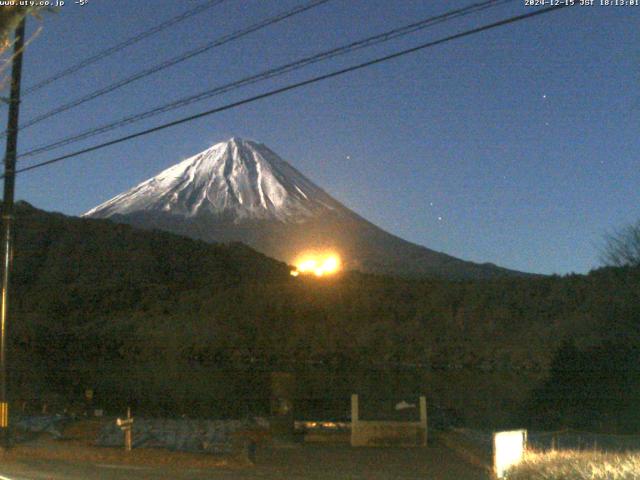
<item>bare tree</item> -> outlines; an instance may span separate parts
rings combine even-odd
[[[12,47],[15,40],[13,33],[23,18],[28,15],[34,16],[40,20],[40,12],[56,12],[57,8],[51,7],[29,6],[0,6],[0,92],[7,87],[10,81],[10,75],[6,73],[10,68],[12,64],[14,53]],[[30,38],[25,40],[24,49],[37,37],[43,27],[39,27],[32,33]],[[8,98],[0,97],[0,101],[7,102]]]
[[[6,50],[11,44],[10,36],[24,16],[34,9],[33,7],[17,6],[5,6],[0,8],[0,51]]]
[[[640,266],[640,220],[634,224],[625,227],[605,236],[605,242],[601,256],[603,263],[610,266]]]

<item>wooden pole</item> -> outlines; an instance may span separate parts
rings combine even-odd
[[[423,442],[423,446],[427,446],[427,417],[426,396],[419,396],[420,416],[420,423],[422,428],[424,432]]]
[[[13,261],[13,211],[18,132],[18,121],[20,98],[20,91],[22,64],[26,20],[23,18],[17,28],[14,37],[15,41],[12,71],[12,76],[6,147],[4,181],[3,206],[2,218],[4,230],[3,235],[2,286],[0,306],[0,435],[2,439],[2,446],[7,449],[10,443],[9,434],[9,408],[7,392],[7,366],[6,357],[10,278]]]

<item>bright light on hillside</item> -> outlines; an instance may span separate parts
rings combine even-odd
[[[300,274],[311,274],[320,277],[334,274],[341,270],[341,261],[339,256],[333,253],[328,254],[303,254],[295,263],[296,269],[290,272],[292,276],[297,276]]]

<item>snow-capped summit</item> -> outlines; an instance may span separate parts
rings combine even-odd
[[[261,252],[292,264],[306,252],[330,252],[337,255],[346,270],[355,269],[372,272],[423,275],[437,275],[460,278],[502,276],[516,273],[492,265],[467,262],[406,241],[379,228],[338,202],[263,144],[238,138],[231,138],[169,168],[152,178],[85,213],[86,217],[106,218],[145,229],[159,229],[210,242],[243,242]]]
[[[163,171],[156,176],[96,207],[83,215],[102,218],[141,212],[164,212],[185,217],[209,215],[232,219],[239,222],[246,219],[265,220],[274,220],[297,223],[323,211],[341,208],[340,204],[263,144],[234,137],[218,144]]]

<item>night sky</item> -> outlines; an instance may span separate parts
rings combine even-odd
[[[366,69],[18,176],[16,196],[42,209],[77,215],[219,141],[238,136],[261,141],[350,208],[384,229],[408,240],[468,260],[539,273],[587,272],[598,265],[603,234],[640,219],[640,6],[598,6],[569,8],[442,45]],[[216,49],[21,132],[18,151],[24,151],[95,126],[345,43],[472,3],[468,1],[333,0],[324,5]],[[29,18],[28,30],[43,29],[26,51],[23,78],[25,88],[88,56],[162,22],[202,2],[166,0],[90,0],[82,7],[70,0],[57,14],[45,14],[41,22]],[[216,38],[295,6],[303,0],[228,0],[209,10],[23,99],[21,114],[22,121]],[[534,9],[520,1],[440,25],[385,44],[199,103],[20,163],[26,165],[342,67]]]

